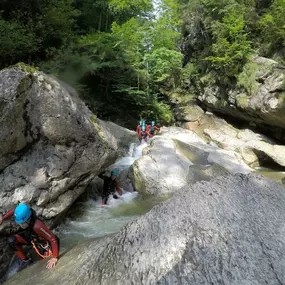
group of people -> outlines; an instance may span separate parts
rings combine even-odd
[[[145,122],[147,121],[141,120],[139,123],[139,124],[136,129],[136,130],[140,143],[143,139],[146,143],[148,138],[152,138],[155,134],[155,132],[160,130],[160,128],[155,125],[155,121],[151,121],[151,123],[149,124]]]
[[[58,263],[59,249],[59,238],[47,227],[43,221],[38,218],[35,211],[30,206],[25,203],[21,203],[17,207],[10,210],[0,217],[0,226],[5,221],[14,215],[15,223],[20,226],[20,231],[8,238],[8,243],[18,258],[21,262],[19,270],[23,269],[33,262],[31,258],[28,257],[23,248],[26,246],[32,247],[37,254],[42,258],[50,258],[47,263],[47,268],[49,269],[54,267]],[[118,170],[112,170],[111,175],[106,177],[105,172],[101,172],[98,176],[105,181],[102,190],[102,205],[106,205],[110,195],[117,200],[123,194],[118,181],[117,182]],[[147,137],[152,138],[155,134],[155,132],[160,130],[160,128],[156,126],[153,120],[149,125],[143,120],[141,120],[136,130],[140,142],[144,139],[147,143]]]

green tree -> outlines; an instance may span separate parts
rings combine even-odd
[[[160,82],[170,77],[174,77],[174,85],[179,80],[179,76],[182,68],[182,60],[183,56],[181,53],[174,50],[170,50],[166,48],[158,48],[153,51],[145,56],[145,63],[152,77],[155,82]]]
[[[59,49],[74,39],[74,32],[76,19],[80,12],[74,8],[74,0],[54,0],[38,1],[40,0],[24,1],[16,0],[11,3],[11,1],[1,1],[0,4],[0,52],[0,63],[2,67],[8,64],[12,64],[21,61],[29,63],[37,63],[46,60],[50,54],[49,50],[54,48]]]
[[[213,42],[212,47],[212,51],[213,55],[205,58],[206,60],[210,62],[212,67],[220,72],[229,76],[234,76],[240,72],[243,65],[247,60],[248,57],[252,50],[251,47],[251,42],[247,39],[247,35],[244,29],[246,24],[242,12],[241,14],[242,8],[238,5],[234,5],[226,8],[223,12],[224,15],[221,21],[217,21],[212,24]]]
[[[264,51],[265,55],[269,55],[269,56],[279,49],[279,50],[285,47],[285,17],[284,19],[285,11],[285,0],[273,0],[272,4],[265,14],[262,17],[259,22],[261,31],[262,43],[264,47],[262,50]]]

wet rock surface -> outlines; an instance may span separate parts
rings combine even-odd
[[[117,234],[88,242],[75,247],[61,257],[56,268],[50,271],[44,268],[45,262],[34,265],[16,275],[5,284],[12,285],[20,283],[49,285],[56,284],[89,284],[108,285],[115,284],[119,285],[138,284],[148,285],[155,284],[164,285],[183,284],[218,284],[246,285],[248,284],[273,285],[285,283],[285,230],[284,225],[285,205],[285,193],[283,187],[270,180],[258,175],[248,174],[237,174],[220,177],[208,182],[199,182],[193,185],[189,185],[176,192],[170,200],[155,207],[147,214],[130,223]]]
[[[143,152],[143,156],[136,161],[132,166],[130,170],[130,176],[135,189],[141,193],[149,195],[161,196],[171,194],[187,184],[217,176],[227,173],[249,173],[251,169],[244,163],[242,157],[238,154],[232,151],[221,149],[215,145],[207,144],[197,135],[194,132],[175,127],[171,127],[162,129],[159,136],[155,136],[151,142],[150,146]],[[211,168],[211,170],[206,169]]]
[[[101,169],[113,163],[117,156],[118,147],[118,141],[109,131],[106,124],[96,118],[79,98],[76,93],[70,93],[55,79],[37,71],[27,71],[19,67],[14,67],[0,71],[0,159],[0,212],[4,212],[22,202],[30,204],[40,217],[46,220],[51,224],[62,215],[83,192],[89,182]],[[6,263],[6,244],[1,238],[0,255],[0,273]],[[4,223],[0,228],[0,233],[7,234],[16,229],[9,223]]]

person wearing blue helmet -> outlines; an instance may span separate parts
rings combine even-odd
[[[155,121],[151,121],[151,124],[147,126],[147,131],[153,136],[155,135],[155,131],[159,131],[161,129],[155,125]]]
[[[139,133],[139,141],[141,142],[143,139],[146,143],[147,141],[148,136],[150,138],[152,138],[152,136],[147,130],[147,129],[145,125],[143,125],[140,132]]]
[[[8,238],[8,242],[10,246],[15,252],[17,256],[21,261],[21,268],[18,269],[21,270],[32,262],[26,255],[23,249],[23,246],[32,246],[36,253],[42,258],[52,257],[47,261],[47,268],[49,269],[55,266],[58,260],[59,250],[59,241],[58,237],[54,235],[50,229],[37,217],[35,211],[26,204],[22,203],[17,206],[17,207],[10,210],[0,217],[0,225],[4,221],[13,216],[14,216],[16,224],[18,224],[22,230],[16,234]]]
[[[111,176],[108,176],[104,175],[105,171],[101,172],[98,176],[100,178],[104,180],[103,188],[102,193],[102,205],[108,204],[107,203],[108,199],[110,194],[114,196],[112,197],[116,199],[120,198],[115,194],[115,191],[117,191],[121,197],[123,193],[120,188],[120,186],[116,178],[118,177],[118,171],[114,169],[114,170],[111,171]]]

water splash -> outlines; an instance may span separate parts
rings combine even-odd
[[[153,202],[147,202],[137,199],[139,193],[135,192],[126,192],[118,199],[110,198],[107,205],[101,206],[101,198],[97,201],[90,199],[86,201],[81,201],[76,203],[72,206],[71,213],[68,219],[55,230],[61,241],[61,251],[69,248],[80,241],[88,239],[102,236],[117,232],[125,225],[140,215],[148,211],[153,206]],[[142,149],[148,145],[146,143],[138,144],[131,143],[129,150],[128,155],[117,160],[115,164],[111,167],[121,171],[128,169],[142,154]]]

